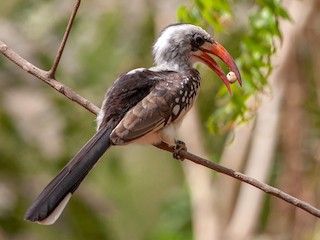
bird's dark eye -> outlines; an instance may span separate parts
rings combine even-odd
[[[204,37],[198,34],[195,34],[193,37],[192,44],[195,49],[193,50],[196,50],[202,45],[206,42],[205,41]]]

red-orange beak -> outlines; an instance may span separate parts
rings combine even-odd
[[[226,75],[221,68],[217,63],[209,54],[215,55],[219,58],[228,66],[231,71],[235,73],[238,82],[239,82],[240,86],[242,86],[241,76],[237,66],[234,61],[232,57],[222,45],[215,41],[211,43],[207,42],[201,46],[199,50],[198,51],[193,53],[193,56],[195,56],[197,60],[204,63],[214,71],[216,72],[218,76],[222,79],[228,90],[231,96],[233,94],[232,93],[229,82]]]

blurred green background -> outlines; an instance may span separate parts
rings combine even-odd
[[[186,164],[173,160],[171,154],[149,146],[131,146],[112,148],[101,160],[82,184],[57,222],[51,226],[42,226],[24,221],[23,214],[43,188],[95,132],[95,120],[93,115],[56,92],[3,57],[0,59],[0,239],[69,239],[153,239],[157,240],[218,239],[241,239],[232,237],[230,227],[241,190],[238,181],[232,181],[233,187],[228,188],[227,180],[210,171],[206,171],[213,197],[215,239],[196,227],[196,206]],[[204,67],[200,68],[203,77],[201,94],[197,101],[198,117],[200,121],[201,143],[209,159],[228,165],[223,159],[226,149],[237,142],[235,126],[250,126],[249,137],[244,141],[243,156],[238,151],[229,157],[229,162],[241,155],[243,161],[233,168],[244,172],[254,141],[255,115],[264,100],[256,92],[261,91],[271,99],[275,91],[267,80],[271,57],[274,52],[273,37],[280,37],[277,21],[272,22],[271,33],[260,29],[268,29],[263,18],[273,21],[273,14],[286,17],[281,7],[282,1],[230,1],[231,9],[227,1],[174,1],[138,0],[130,1],[97,0],[82,2],[57,72],[57,79],[100,107],[105,92],[119,74],[134,68],[152,66],[151,48],[154,40],[162,28],[171,23],[177,22],[177,10],[181,20],[194,22],[207,27],[209,32],[214,33],[209,24],[215,28],[217,38],[237,60],[244,78],[244,87],[232,86],[235,94],[230,98],[220,80]],[[319,4],[311,1],[303,1],[305,9],[312,6],[313,10],[306,18],[309,23],[300,28],[297,22],[290,22],[299,29],[299,42],[292,51],[293,56],[287,70],[290,80],[281,79],[286,84],[278,103],[279,111],[268,113],[278,117],[269,160],[270,164],[264,180],[319,207],[320,136],[319,105],[320,85],[319,72],[320,54],[319,50],[320,32],[315,26],[319,19]],[[11,0],[1,2],[0,15],[0,39],[29,61],[43,69],[50,68],[74,5],[74,1],[54,0]],[[243,239],[320,239],[319,224],[315,218],[281,201],[262,194],[252,228],[246,234]],[[288,11],[298,1],[285,1],[285,7]],[[192,130],[183,140],[188,144],[193,137]],[[239,227],[248,226],[245,214]],[[262,40],[266,40],[271,45],[261,45]],[[277,70],[283,62],[278,62],[274,66]],[[260,157],[265,154],[261,146]],[[293,68],[298,72],[292,77]]]

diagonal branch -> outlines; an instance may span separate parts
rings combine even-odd
[[[213,170],[229,176],[236,179],[251,185],[267,193],[275,196],[303,210],[310,213],[316,217],[320,218],[320,210],[307,203],[288,194],[276,188],[264,183],[257,180],[244,174],[222,166],[216,163],[200,157],[193,154],[184,150],[179,151],[179,155],[183,158],[187,159],[197,164],[204,166]],[[163,143],[162,144],[155,146],[161,149],[170,152],[174,153],[174,148],[170,147]]]
[[[69,22],[68,26],[69,30],[67,30],[60,47],[53,67],[49,71],[45,71],[35,66],[19,55],[4,43],[0,41],[0,52],[11,61],[15,63],[25,71],[48,84],[53,88],[65,96],[83,107],[95,115],[99,112],[99,108],[92,103],[75,92],[70,88],[55,80],[53,75],[57,67],[64,48],[65,42],[66,44],[68,34],[72,25],[73,21],[81,0],[78,0]],[[239,172],[233,170],[192,154],[182,149],[179,153],[180,156],[193,162],[241,181],[251,185],[267,193],[275,196],[319,218],[320,218],[320,210],[303,201],[296,198],[282,191]],[[166,151],[173,152],[174,149],[165,144],[155,146]]]
[[[20,67],[25,71],[43,81],[62,94],[71,100],[77,103],[92,113],[97,114],[100,109],[89,101],[78,94],[71,89],[60,82],[51,77],[49,71],[45,71],[37,67],[22,57],[10,48],[4,43],[0,40],[0,52],[10,60],[16,64]]]
[[[50,70],[48,71],[49,77],[54,79],[55,78],[55,74],[61,58],[65,46],[71,29],[76,15],[81,2],[81,0],[77,0],[76,4],[73,10],[67,26],[61,43],[59,47],[58,52],[56,56],[52,66]]]

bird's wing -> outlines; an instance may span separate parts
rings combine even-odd
[[[102,115],[100,124],[97,129],[100,129],[108,125],[112,129],[117,126],[117,125],[129,110],[137,104],[149,94],[161,79],[160,74],[156,74],[152,71],[145,69],[138,69],[129,72],[120,76],[109,89],[106,94],[103,101],[100,114]]]
[[[188,101],[181,101],[186,91],[189,92],[187,88],[189,87],[188,82],[192,82],[194,77],[198,83],[198,71],[188,72],[183,73],[173,72],[167,72],[164,74],[157,73],[159,78],[161,78],[152,89],[148,95],[147,95],[133,106],[130,110],[128,110],[121,120],[113,130],[110,136],[110,140],[115,144],[124,144],[139,138],[150,132],[154,132],[162,128],[171,122],[175,121],[180,115],[180,113],[188,108]]]
[[[115,127],[110,136],[111,141],[115,144],[124,144],[140,137],[150,132],[153,132],[165,126],[169,116],[171,115],[171,108],[170,103],[165,101],[165,99],[161,96],[157,96],[155,92],[152,91],[132,108],[128,111],[116,127]]]

